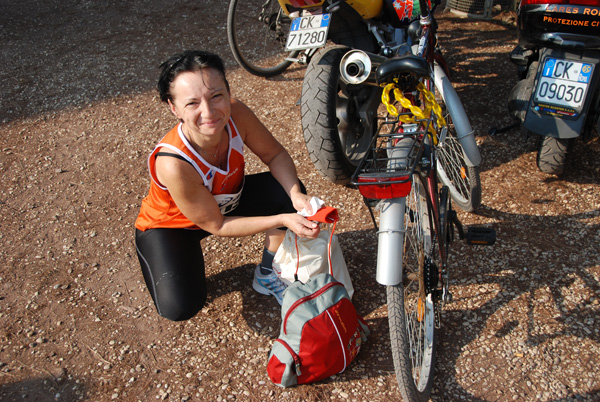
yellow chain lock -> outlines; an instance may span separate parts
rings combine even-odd
[[[423,95],[425,102],[425,111],[417,106],[413,105],[411,101],[405,97],[396,84],[395,82],[385,85],[382,95],[382,102],[386,107],[387,111],[393,116],[398,118],[402,123],[416,123],[415,117],[421,120],[425,120],[431,116],[432,110],[437,118],[437,124],[440,128],[446,126],[446,122],[442,114],[441,108],[435,99],[433,93],[426,88],[423,83],[419,82],[417,88]],[[390,93],[392,91],[397,102],[405,109],[411,110],[412,115],[400,115],[397,108],[391,103]],[[437,144],[437,133],[433,125],[429,125],[429,130],[433,136],[434,144]]]

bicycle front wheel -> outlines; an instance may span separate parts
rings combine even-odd
[[[434,235],[431,215],[425,195],[425,189],[415,174],[412,189],[406,200],[404,247],[403,248],[403,280],[398,286],[387,286],[388,315],[392,353],[397,380],[404,401],[428,401],[432,389],[435,363],[435,304],[433,292],[437,284],[437,271]]]
[[[465,159],[463,148],[458,139],[452,117],[448,111],[445,100],[437,90],[436,100],[441,107],[443,115],[448,125],[448,130],[444,139],[443,137],[437,147],[437,159],[438,163],[437,170],[439,179],[444,185],[448,186],[452,199],[457,206],[465,211],[470,212],[478,208],[481,202],[481,187],[479,171],[479,166],[468,166]]]
[[[468,166],[465,162],[462,146],[460,144],[453,129],[449,129],[444,142],[438,149],[438,165],[437,170],[440,181],[448,187],[452,198],[455,204],[465,211],[470,212],[478,208],[481,202],[481,188],[479,170],[479,166]],[[448,114],[447,122],[451,122],[451,118]]]
[[[252,74],[263,77],[271,77],[279,74],[286,70],[293,62],[286,58],[295,58],[299,52],[286,52],[285,47],[288,34],[290,28],[291,20],[282,10],[277,0],[230,0],[227,21],[227,31],[229,44],[235,59],[244,69]]]

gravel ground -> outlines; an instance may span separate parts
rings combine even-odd
[[[300,130],[298,101],[304,69],[296,67],[271,81],[254,77],[237,68],[228,50],[225,33],[226,1],[194,2],[51,0],[23,0],[16,6],[0,0],[0,78],[4,88],[0,96],[0,268],[0,401],[140,400],[199,401],[387,401],[400,399],[389,350],[384,289],[374,281],[376,238],[366,209],[356,191],[330,184],[317,174],[307,157]],[[372,335],[352,366],[344,373],[318,384],[283,390],[271,384],[266,374],[266,357],[280,326],[280,308],[274,300],[255,293],[250,286],[253,268],[260,258],[262,236],[239,239],[208,238],[203,244],[211,293],[208,306],[188,322],[172,323],[157,316],[139,270],[133,242],[133,223],[149,184],[145,163],[153,144],[175,123],[153,90],[159,62],[181,49],[200,47],[216,51],[226,59],[234,95],[249,104],[290,151],[309,190],[340,210],[338,234],[355,286],[355,306],[371,325]],[[600,400],[599,358],[600,354],[600,228],[600,145],[598,139],[576,142],[566,174],[561,179],[536,171],[536,140],[513,130],[490,137],[487,130],[511,124],[505,101],[517,75],[507,56],[517,39],[509,14],[486,21],[468,20],[445,12],[440,15],[440,39],[453,72],[452,77],[477,133],[482,155],[483,206],[477,213],[459,213],[463,223],[495,227],[499,239],[494,247],[470,247],[457,242],[451,250],[454,301],[444,310],[433,401],[553,401]],[[250,173],[264,169],[251,157],[248,164]]]

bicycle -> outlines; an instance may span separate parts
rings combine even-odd
[[[437,37],[435,31],[436,23],[433,16],[433,11],[423,7],[419,21],[421,32],[419,38],[419,44],[415,52],[416,56],[425,59],[433,76],[433,83],[429,76],[423,79],[428,90],[434,91],[435,101],[440,107],[446,129],[444,139],[438,147],[440,165],[438,171],[438,176],[441,182],[448,186],[450,194],[455,203],[464,211],[470,212],[478,208],[481,202],[481,187],[479,171],[479,165],[481,160],[473,135],[473,131],[462,104],[452,84],[448,78],[449,73],[446,62],[437,47]],[[470,136],[470,141],[465,138]]]
[[[266,77],[272,77],[280,74],[284,71],[295,61],[306,65],[309,55],[300,51],[286,51],[285,47],[291,23],[291,18],[283,12],[277,0],[230,0],[227,19],[227,32],[229,44],[235,59],[245,70],[257,76]]]
[[[459,201],[473,202],[473,195],[464,196],[463,182],[468,179],[468,174],[463,172],[464,154],[455,136],[451,134],[452,123],[442,94],[435,94],[436,87],[431,78],[426,46],[415,55],[408,54],[381,64],[376,72],[377,82],[382,86],[381,105],[377,119],[377,129],[366,154],[353,175],[351,184],[358,188],[368,207],[378,236],[377,281],[386,286],[392,355],[399,387],[405,401],[428,401],[432,389],[436,354],[436,332],[441,326],[441,312],[445,304],[451,301],[448,253],[456,232],[470,244],[492,245],[495,241],[495,232],[490,228],[469,228],[466,232],[452,207],[451,191],[457,192]],[[374,208],[380,211],[379,226],[375,218]]]

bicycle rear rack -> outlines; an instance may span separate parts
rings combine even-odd
[[[369,210],[375,229],[379,231],[373,209],[381,200],[405,197],[410,193],[414,173],[423,165],[424,150],[427,142],[428,130],[432,118],[421,120],[415,119],[413,123],[402,123],[402,116],[414,116],[409,112],[402,113],[396,118],[387,117],[381,118],[378,129],[371,142],[368,150],[352,176],[351,185],[358,188]]]
[[[432,119],[418,120],[414,123],[403,123],[397,118],[383,118],[376,134],[373,138],[368,150],[352,176],[351,184],[357,187],[365,199],[386,199],[404,197],[410,192],[412,177],[418,167],[426,141],[422,140],[427,136],[427,129]]]

